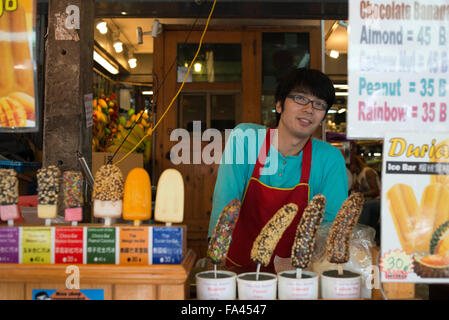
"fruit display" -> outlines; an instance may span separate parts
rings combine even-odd
[[[0,33],[5,34],[0,43],[0,51],[2,54],[2,62],[0,66],[0,127],[27,127],[27,120],[31,121],[35,121],[34,80],[34,71],[32,65],[32,58],[29,44],[26,38],[13,39],[13,34],[26,34],[31,31],[31,26],[27,27],[26,14],[26,10],[22,4],[14,11],[3,14],[0,20]]]
[[[128,111],[126,117],[119,115],[119,108],[115,93],[108,97],[102,94],[98,99],[94,99],[93,104],[93,134],[92,151],[97,152],[116,152],[120,146],[119,152],[126,153],[133,149],[151,129],[152,125],[151,116],[143,110],[136,114],[132,108]],[[144,163],[148,163],[151,155],[151,137],[148,137],[132,152],[143,153],[144,159]],[[135,124],[134,128],[131,130],[131,127]],[[130,129],[131,133],[128,135]],[[126,140],[122,143],[126,137]]]

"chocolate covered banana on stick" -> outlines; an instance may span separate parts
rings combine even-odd
[[[338,264],[338,269],[340,276],[343,272],[341,265],[349,261],[350,257],[350,241],[353,230],[361,214],[364,202],[364,196],[360,193],[354,193],[347,198],[343,203],[332,225],[327,238],[326,249],[326,257],[329,262]]]
[[[38,191],[38,218],[45,219],[45,223],[47,226],[51,224],[51,219],[55,219],[57,216],[58,208],[59,186],[61,176],[61,172],[59,168],[54,165],[49,165],[51,166],[41,168],[37,171]]]
[[[326,202],[325,196],[321,194],[317,194],[312,199],[304,211],[297,227],[291,253],[291,258],[292,264],[297,270],[297,278],[301,278],[302,269],[307,268],[311,260],[316,239],[316,234],[319,226],[323,218]]]
[[[251,260],[257,264],[257,273],[260,269],[260,265],[262,264],[266,267],[270,262],[273,253],[284,232],[292,222],[298,211],[298,206],[293,203],[289,203],[278,210],[262,229],[261,231],[254,241],[250,254]]]
[[[218,219],[213,231],[211,238],[209,242],[207,254],[212,261],[214,265],[214,270],[216,275],[217,264],[221,264],[225,262],[231,241],[232,241],[232,234],[238,219],[241,206],[241,202],[237,199],[233,199],[224,207]]]
[[[239,215],[241,204],[238,199],[233,199],[225,206],[221,213],[213,230],[212,236],[209,242],[207,255],[211,259],[214,264],[220,264],[224,262],[226,258],[232,238],[232,234],[236,224]]]
[[[15,219],[19,218],[18,204],[19,194],[18,185],[19,185],[17,173],[14,169],[0,169],[0,217],[2,221],[8,221],[8,225],[13,226]]]

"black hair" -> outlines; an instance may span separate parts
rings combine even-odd
[[[298,68],[291,71],[279,81],[276,91],[275,98],[276,103],[281,101],[281,107],[283,108],[286,97],[294,90],[298,92],[312,95],[325,101],[328,107],[326,113],[331,108],[335,101],[335,90],[332,82],[327,75],[318,70],[306,68]],[[276,112],[277,125],[280,119],[280,113]]]

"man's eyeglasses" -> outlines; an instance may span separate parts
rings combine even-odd
[[[304,106],[310,104],[308,103],[312,103],[312,108],[322,111],[326,111],[328,106],[326,105],[328,104],[321,100],[313,100],[306,97],[300,94],[290,94],[292,95],[287,95],[287,97],[292,99],[295,102],[299,104]]]

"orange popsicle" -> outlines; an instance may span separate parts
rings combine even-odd
[[[123,208],[123,219],[128,220],[133,220],[135,226],[140,225],[141,221],[151,219],[151,205],[152,201],[151,190],[151,185],[150,178],[146,170],[141,168],[134,168],[129,173],[126,179],[124,187]]]

